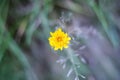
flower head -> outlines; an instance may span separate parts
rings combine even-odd
[[[61,28],[59,28],[54,32],[50,32],[51,38],[50,36],[48,40],[49,40],[50,47],[51,46],[55,49],[53,50],[58,50],[58,49],[62,50],[64,48],[68,48],[68,44],[69,44],[71,39],[68,35],[67,33],[63,32]]]

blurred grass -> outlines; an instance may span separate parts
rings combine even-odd
[[[0,36],[1,40],[0,41],[1,48],[0,52],[1,50],[0,54],[1,52],[0,57],[0,62],[2,58],[7,47],[6,41],[4,42],[3,43],[4,39],[2,38],[6,37],[3,35],[5,34],[4,30],[5,32],[4,25],[5,27],[5,22],[7,18],[7,14],[9,6],[9,2],[5,0],[3,0],[3,3],[2,1],[2,0],[1,0],[0,9]],[[8,39],[6,38],[6,40],[10,40]],[[5,9],[4,10],[4,8],[5,8]]]
[[[41,42],[40,44],[40,48],[44,46],[41,44],[43,44],[48,47],[44,50],[49,51],[46,53],[55,53],[53,52],[49,52],[50,48],[48,41],[49,33],[52,29],[55,30],[55,29],[54,25],[58,25],[57,21],[56,20],[62,16],[60,14],[65,11],[66,11],[65,15],[68,15],[67,12],[73,14],[73,16],[80,15],[84,16],[89,17],[91,21],[94,21],[94,19],[99,19],[95,22],[101,23],[95,26],[99,26],[100,31],[104,37],[110,41],[114,48],[118,48],[119,46],[119,27],[117,20],[115,20],[113,15],[110,14],[110,12],[105,12],[103,8],[104,5],[99,5],[100,0],[85,0],[87,1],[79,0],[74,0],[76,1],[68,0],[56,0],[58,1],[52,0],[15,0],[17,1],[11,0],[0,0],[0,80],[39,80],[33,70],[27,57],[32,55],[31,54],[27,54],[26,55],[25,50],[30,48],[32,43],[37,39]],[[72,65],[68,65],[73,68],[75,72],[76,76],[80,76],[84,75],[85,77],[91,74],[92,75],[91,71],[89,70],[89,66],[83,63],[75,55],[74,49],[70,48],[65,52],[63,50],[64,55],[60,52],[59,56],[68,57],[71,64]],[[72,31],[77,26],[73,26],[68,32]],[[45,55],[42,51],[38,54],[45,56]],[[68,25],[64,25],[64,28],[69,29],[69,27],[65,27]],[[112,1],[107,0],[108,2],[112,4]],[[34,53],[33,52],[32,57],[33,59],[33,55],[38,55]],[[50,78],[51,80],[55,80],[54,78]],[[85,79],[81,78],[79,79],[83,80]],[[49,76],[52,77],[56,77],[54,76]],[[54,20],[56,21],[54,24]],[[80,66],[79,68],[76,66]],[[32,48],[31,50],[28,51],[32,51]],[[92,13],[91,11],[92,8]]]
[[[87,0],[88,3],[95,13],[99,20],[102,26],[102,27],[106,34],[109,39],[113,45],[114,47],[118,47],[119,46],[118,35],[114,32],[112,31],[116,31],[112,29],[114,28],[111,29],[111,24],[110,26],[108,21],[107,23],[107,20],[103,11],[101,7],[98,5],[97,4],[94,0],[88,1],[90,0]],[[114,36],[112,35],[113,33],[114,35]],[[108,13],[107,12],[107,14],[108,14]],[[117,36],[115,36],[115,35],[116,35]]]
[[[7,53],[12,53],[12,56],[13,54],[22,65],[24,69],[25,67],[25,69],[28,68],[28,70],[30,66],[28,62],[26,57],[25,56],[22,52],[21,50],[13,39],[11,34],[10,34],[6,28],[6,22],[8,14],[9,2],[10,1],[4,0],[3,1],[1,0],[0,11],[0,15],[1,13],[0,18],[0,29],[1,35],[0,33],[1,37],[0,35],[1,39],[1,41],[0,48],[1,46],[0,50],[1,48],[0,53],[0,59],[1,63],[5,64],[4,63],[6,62],[1,62],[5,59],[3,58],[6,53],[9,54]],[[11,60],[9,64],[1,65],[1,70],[5,70],[6,71],[1,71],[1,75],[0,79],[5,80],[10,80],[8,79],[13,80],[20,80],[19,78],[15,78],[16,76],[21,76],[19,75],[20,74],[16,75],[17,72],[16,72],[13,74],[10,73],[14,71],[14,70],[12,69],[14,69],[15,65],[14,66],[13,68],[13,63],[14,65],[15,63]],[[13,59],[8,56],[5,57],[5,58],[7,57],[7,59],[11,58],[9,59]],[[9,72],[11,70],[13,70],[13,71]],[[3,76],[5,75],[8,77]],[[12,52],[7,52],[10,51]],[[10,66],[11,64],[11,68]],[[8,67],[9,65],[9,69]]]

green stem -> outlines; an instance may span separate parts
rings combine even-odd
[[[79,76],[79,72],[78,74],[77,70],[75,61],[73,57],[75,57],[75,55],[74,55],[72,50],[69,48],[67,50],[67,54],[71,62],[73,68],[75,72],[76,76]]]

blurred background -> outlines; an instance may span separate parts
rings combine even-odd
[[[0,80],[120,80],[120,0],[0,0]],[[60,26],[72,39],[70,43],[69,48],[62,51],[54,51],[49,44],[48,40],[50,32],[54,32]]]

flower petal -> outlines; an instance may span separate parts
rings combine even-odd
[[[68,44],[69,44],[71,39],[68,35],[67,33],[63,32],[61,28],[59,28],[54,32],[50,32],[51,37],[48,38],[50,46],[54,48],[54,50],[59,50],[57,49],[63,50],[63,48],[68,48]]]

